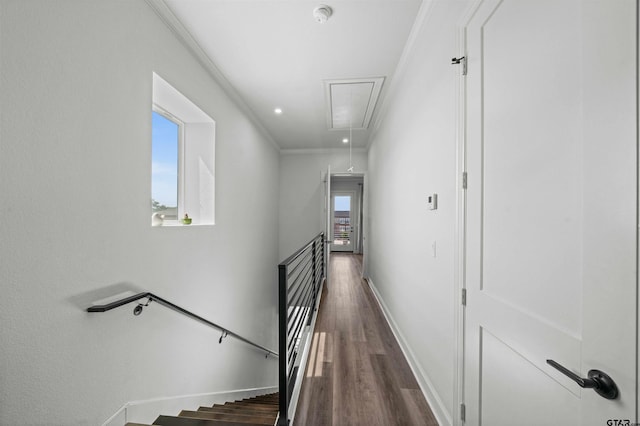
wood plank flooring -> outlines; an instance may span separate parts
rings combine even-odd
[[[438,425],[397,342],[390,329],[366,281],[361,280],[362,256],[343,253],[331,253],[330,282],[324,288],[310,354],[294,424],[308,426],[388,426],[399,425],[434,426]]]

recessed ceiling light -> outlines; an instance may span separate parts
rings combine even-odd
[[[281,108],[275,108],[274,111],[275,114],[282,114],[282,112],[283,112]]]
[[[349,140],[348,138],[344,138],[343,137],[342,142],[346,144],[347,142],[348,144]]]

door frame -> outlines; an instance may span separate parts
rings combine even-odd
[[[326,173],[324,177],[323,185],[324,193],[323,204],[321,211],[324,216],[324,234],[323,251],[325,258],[324,266],[325,284],[329,284],[330,280],[330,259],[331,253],[330,246],[331,242],[330,238],[331,234],[331,166],[328,164]]]
[[[361,215],[360,213],[361,220],[360,239],[361,243],[360,252],[363,261],[362,266],[362,278],[366,280],[368,277],[368,265],[367,261],[368,247],[368,242],[366,238],[368,229],[368,208],[369,208],[367,191],[368,189],[368,177],[367,172],[363,173],[363,178],[361,190]]]
[[[361,190],[355,189],[352,191],[360,191],[361,201],[360,207],[361,209],[361,220],[359,232],[361,233],[361,246],[358,254],[362,254],[362,260],[363,264],[362,269],[362,279],[368,279],[368,266],[367,262],[368,248],[368,242],[367,238],[368,232],[368,210],[369,206],[368,201],[368,172],[364,171],[365,172],[347,173],[343,173],[339,172],[335,173],[330,173],[330,177],[332,181],[330,192],[341,192],[339,191],[334,191],[333,186],[336,183],[345,178],[359,178],[363,186]],[[326,249],[330,252],[330,246]],[[350,192],[346,190],[342,192]],[[330,238],[327,235],[327,240]]]
[[[639,194],[636,209],[636,240],[638,245],[636,249],[637,254],[636,261],[636,406],[635,408],[636,422],[640,422],[640,346],[640,196]],[[640,3],[636,0],[636,99],[636,164],[638,168],[636,174],[636,185],[640,193]]]
[[[464,63],[452,67],[456,77],[455,107],[456,115],[455,135],[456,141],[456,218],[454,236],[454,327],[455,331],[454,350],[456,355],[454,363],[454,377],[452,426],[464,426],[465,382],[464,356],[465,352],[465,312],[463,300],[466,289],[466,277],[465,272],[467,241],[466,227],[467,205],[466,181],[467,159],[466,114],[466,97],[467,91],[466,78],[462,71]],[[466,11],[462,15],[457,24],[457,58],[467,57],[466,36],[466,29],[477,10],[484,0],[473,0]],[[636,147],[640,147],[640,6],[636,1]],[[640,339],[640,273],[636,272],[636,348]],[[636,239],[638,246],[636,264],[636,270],[640,271],[640,198],[638,196],[636,210],[637,224]],[[637,391],[640,378],[640,368],[636,368],[636,417],[633,421],[640,421],[640,392]],[[640,148],[636,148],[636,184],[640,191]],[[636,349],[636,365],[640,365],[640,350]]]
[[[452,425],[457,426],[464,425],[465,383],[464,369],[465,337],[465,314],[464,305],[466,296],[465,255],[467,246],[466,225],[467,200],[466,185],[467,156],[466,131],[466,77],[463,73],[463,67],[466,67],[466,62],[453,66],[453,71],[456,76],[456,88],[455,99],[456,121],[455,131],[456,135],[456,217],[454,235],[454,290],[454,327],[455,331],[454,346],[455,357],[454,364],[454,405],[452,415]],[[463,14],[457,24],[457,58],[467,57],[466,40],[466,28],[483,0],[475,0]]]
[[[333,244],[335,237],[334,233],[335,227],[335,196],[350,196],[350,225],[351,229],[350,234],[350,240],[351,250],[331,250],[335,252],[351,252],[356,254],[356,245],[354,239],[355,232],[354,230],[358,225],[354,224],[354,220],[359,221],[356,217],[357,212],[354,204],[356,200],[356,192],[348,190],[332,190],[330,195],[331,199],[331,234],[330,236],[331,244]]]

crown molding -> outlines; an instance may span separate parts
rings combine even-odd
[[[415,51],[415,46],[418,35],[422,29],[430,14],[434,0],[423,0],[421,4],[415,20],[400,58],[396,67],[393,73],[390,77],[386,93],[375,116],[372,129],[366,141],[366,147],[369,148],[380,127],[386,116],[387,110],[399,83],[406,72],[408,60]]]
[[[281,149],[280,152],[281,155],[306,155],[329,154],[349,154],[349,148],[323,148],[319,149],[315,148],[309,149]],[[352,153],[368,153],[368,148],[352,148]]]
[[[165,24],[194,56],[211,76],[216,81],[231,100],[247,117],[256,127],[262,136],[269,141],[279,153],[282,149],[274,140],[256,115],[225,76],[206,53],[168,6],[164,0],[144,0]]]

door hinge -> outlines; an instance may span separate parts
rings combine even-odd
[[[467,189],[467,188],[468,183],[467,172],[463,172],[462,179],[462,185],[463,189]]]
[[[464,56],[463,56],[459,58],[452,58],[451,63],[452,64],[462,64],[462,75],[467,75],[467,58]]]
[[[467,302],[467,291],[464,287],[461,291],[461,304],[464,306],[466,306]]]
[[[462,422],[466,421],[466,407],[464,403],[463,402],[460,406],[460,418]]]

